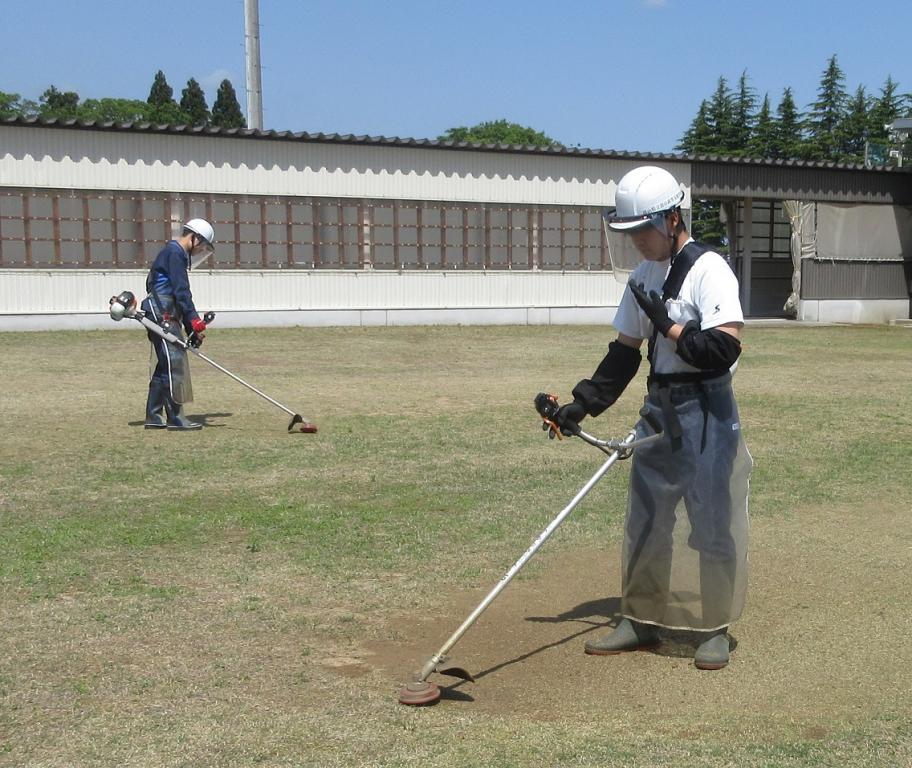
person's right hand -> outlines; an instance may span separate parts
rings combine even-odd
[[[197,348],[201,345],[205,337],[205,333],[207,326],[203,320],[199,318],[196,318],[191,321],[192,332],[189,338],[189,342],[192,347]]]
[[[580,430],[580,422],[584,419],[587,414],[584,406],[579,402],[575,400],[563,405],[558,409],[554,417],[554,422],[560,427],[562,434],[569,436],[578,434]]]

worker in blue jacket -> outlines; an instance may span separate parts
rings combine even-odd
[[[148,294],[141,306],[148,316],[183,341],[185,331],[192,345],[198,346],[205,336],[206,324],[195,308],[189,282],[189,272],[193,264],[199,264],[213,253],[214,231],[210,223],[202,219],[192,219],[183,225],[180,236],[170,241],[158,254],[151,267],[146,283]],[[156,364],[150,380],[145,419],[145,429],[193,430],[201,428],[202,424],[188,420],[183,413],[183,405],[192,401],[193,397],[188,358],[186,350],[149,331],[148,335],[156,358]]]

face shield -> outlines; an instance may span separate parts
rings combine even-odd
[[[653,243],[659,244],[660,249],[669,238],[668,225],[666,220],[671,211],[667,210],[654,213],[628,217],[620,217],[616,215],[616,209],[612,208],[603,211],[602,219],[612,268],[617,281],[626,285],[631,273],[647,256],[641,248],[648,248]],[[660,261],[671,256],[670,252],[666,255],[661,250],[648,255],[654,260]],[[653,229],[662,235],[662,239],[650,239],[644,242],[644,238]],[[687,221],[685,211],[681,210],[682,221]]]
[[[195,244],[191,249],[189,254],[190,264],[190,270],[195,269],[207,262],[210,257],[214,255],[214,247],[208,242],[199,236],[195,236]]]
[[[603,210],[602,218],[610,260],[615,277],[621,283],[626,284],[631,273],[645,257],[635,245],[637,239],[634,235],[641,236],[651,229],[667,234],[665,218],[668,212],[664,211],[632,217],[618,217],[614,208]]]

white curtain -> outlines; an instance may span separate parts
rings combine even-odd
[[[814,203],[789,200],[785,200],[782,204],[791,226],[790,243],[790,250],[793,267],[792,280],[792,291],[785,303],[783,310],[792,317],[798,317],[801,280],[801,259],[816,256],[816,228],[814,212]]]
[[[830,260],[865,261],[902,261],[906,254],[912,253],[912,209],[908,206],[819,203],[817,207],[817,258]]]

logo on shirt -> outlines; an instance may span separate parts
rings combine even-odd
[[[714,308],[714,314],[716,314],[720,312],[720,306],[718,303]]]

